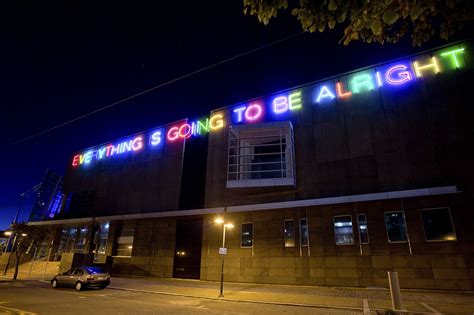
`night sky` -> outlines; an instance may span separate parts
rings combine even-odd
[[[72,153],[83,148],[118,138],[180,119],[199,117],[214,109],[343,72],[400,57],[441,44],[434,41],[422,48],[413,48],[409,39],[395,46],[355,43],[345,46],[338,44],[343,29],[323,33],[303,34],[276,45],[183,80],[54,131],[19,144],[15,142],[43,130],[141,91],[221,60],[302,31],[299,24],[288,12],[264,27],[255,17],[243,15],[242,1],[206,1],[202,2],[146,1],[69,1],[51,3],[42,1],[12,1],[16,7],[6,7],[4,3],[0,11],[0,83],[1,102],[0,129],[2,136],[0,143],[0,230],[7,227],[18,208],[18,195],[39,182],[47,168],[63,175]],[[30,212],[26,206],[21,213],[21,219],[25,220]]]

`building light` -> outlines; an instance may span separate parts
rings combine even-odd
[[[458,53],[462,53],[464,52],[464,48],[459,48],[461,49],[457,49],[446,52],[445,53],[441,53],[440,56],[445,57],[450,56],[452,59],[453,63],[456,68],[460,68],[460,65],[456,55]]]
[[[398,85],[403,84],[411,80],[412,80],[412,75],[408,70],[407,72],[408,67],[404,65],[400,64],[391,67],[386,71],[385,76],[386,81],[390,84],[394,85]]]
[[[353,93],[349,91],[347,92],[343,91],[342,84],[341,82],[337,82],[336,85],[337,95],[341,98],[346,98],[351,96],[352,94]]]
[[[437,61],[435,57],[431,57],[432,63],[426,64],[422,66],[418,65],[418,62],[416,61],[413,62],[413,64],[415,71],[417,77],[422,77],[422,70],[428,69],[432,69],[434,72],[435,73],[439,73],[440,71]]]
[[[245,117],[247,121],[251,121],[252,122],[257,120],[261,117],[263,113],[263,109],[261,105],[259,104],[254,103],[248,106],[248,107],[245,111]]]
[[[317,103],[321,103],[320,102],[322,98],[327,98],[331,99],[331,100],[335,98],[335,95],[330,91],[326,85],[323,85],[320,90],[319,93],[319,94],[316,100]]]
[[[368,91],[373,90],[374,88],[371,76],[368,74],[362,74],[354,77],[353,78],[351,82],[352,84],[351,88],[354,93],[358,93],[361,92],[361,88],[363,88]]]
[[[286,96],[281,96],[274,98],[274,99],[272,103],[273,105],[273,112],[276,114],[281,114],[287,112],[289,108],[288,99]]]
[[[213,115],[212,115],[209,121],[209,125],[211,130],[216,130],[224,127],[223,115],[221,114],[215,114]]]

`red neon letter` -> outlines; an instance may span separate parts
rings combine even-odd
[[[73,157],[72,166],[76,166],[78,165],[79,155],[76,155]]]
[[[337,95],[342,98],[349,97],[352,95],[352,92],[343,92],[342,89],[342,84],[339,82],[337,82],[336,85]]]
[[[168,130],[167,137],[169,141],[174,141],[179,137],[178,132],[178,127],[174,126]]]

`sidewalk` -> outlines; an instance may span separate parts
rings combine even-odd
[[[260,284],[224,283],[224,298],[218,298],[220,282],[173,279],[164,279],[141,277],[113,277],[109,289],[134,291],[139,292],[213,299],[221,299],[232,301],[267,303],[285,305],[294,305],[308,307],[319,307],[352,310],[367,313],[377,311],[384,311],[391,308],[390,292],[386,289],[380,288],[368,289],[360,288],[326,287],[300,286],[270,285]],[[442,291],[402,290],[402,304],[404,309],[412,313],[438,314],[443,313],[474,314],[474,293],[469,293]]]

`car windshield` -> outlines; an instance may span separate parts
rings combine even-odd
[[[85,269],[87,270],[89,274],[99,274],[108,273],[105,270],[99,267],[86,267]]]

